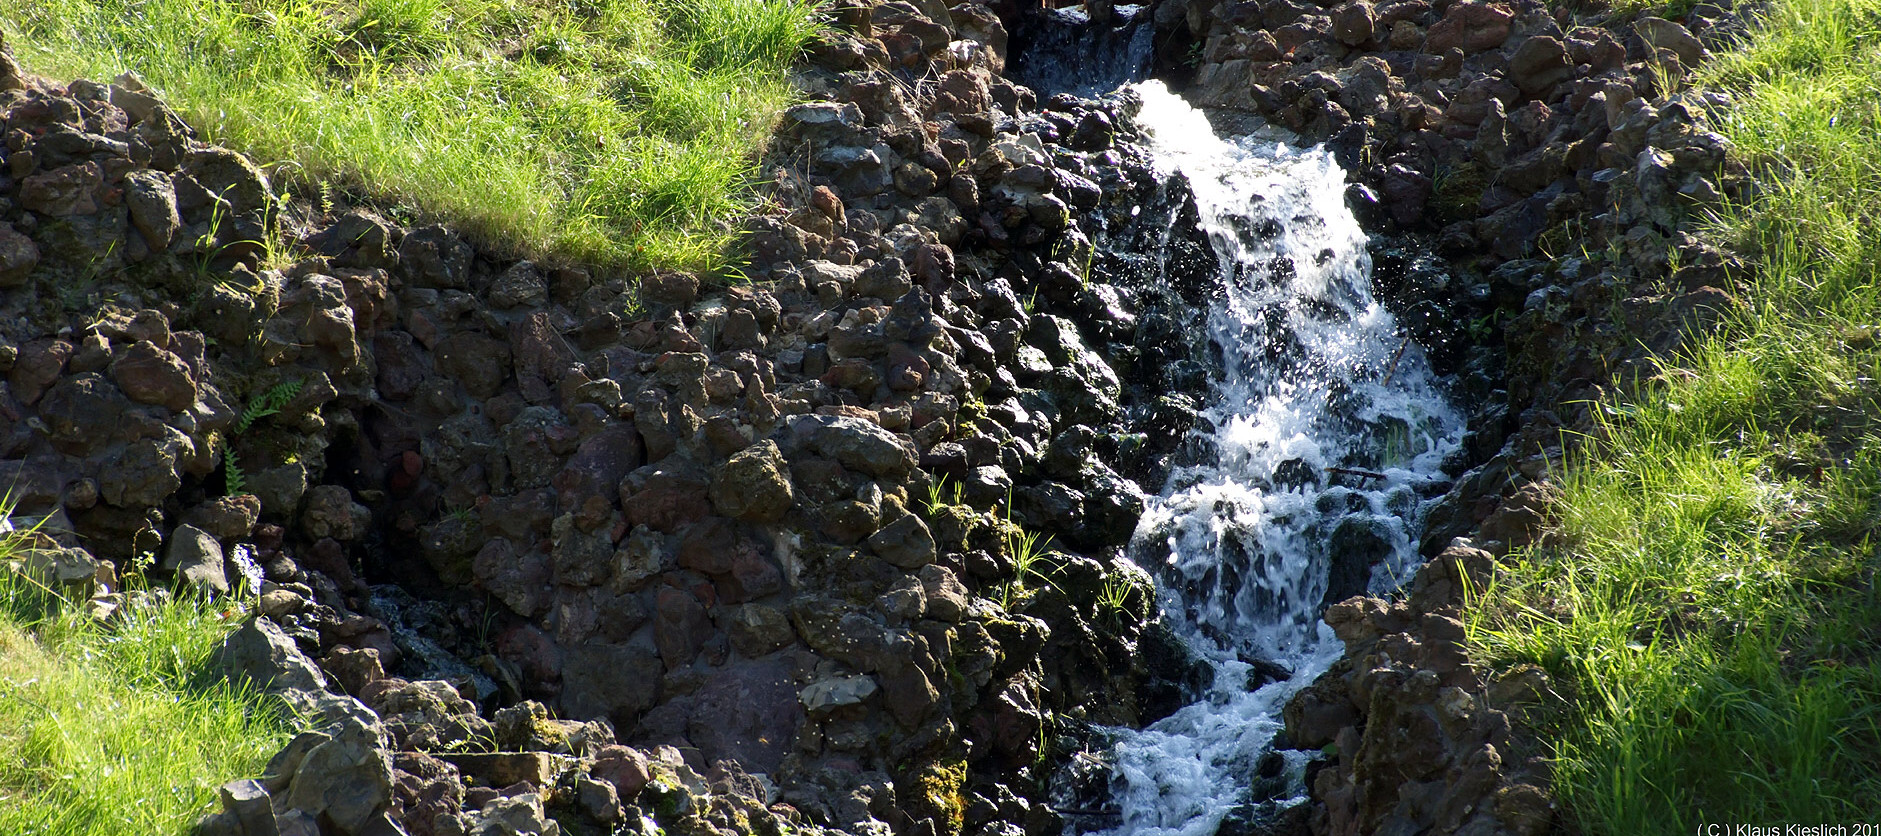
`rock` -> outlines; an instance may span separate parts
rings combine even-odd
[[[1319,679],[1298,693],[1283,707],[1282,714],[1287,736],[1294,746],[1307,749],[1320,749],[1332,743],[1341,730],[1359,723],[1361,715],[1347,694],[1347,686],[1342,678],[1327,676]]]
[[[124,177],[124,196],[131,220],[152,252],[163,252],[167,250],[182,224],[178,210],[175,189],[169,177],[160,171],[141,169],[127,173]]]
[[[1526,39],[1509,57],[1509,78],[1525,93],[1538,94],[1548,90],[1573,75],[1573,67],[1566,48],[1560,40],[1550,36],[1539,35]]]
[[[620,799],[631,801],[637,798],[651,778],[651,770],[647,757],[638,750],[620,745],[609,745],[597,752],[589,774],[596,779],[608,782],[614,786]]]
[[[478,716],[476,707],[461,696],[452,684],[439,680],[425,680],[409,682],[390,680],[369,691],[371,706],[381,717],[397,749],[440,752],[460,750],[468,745],[486,745],[493,735],[490,724]]]
[[[862,704],[879,691],[879,687],[872,677],[860,675],[832,677],[820,680],[804,688],[800,693],[800,702],[812,716],[824,716],[838,708]]]
[[[212,499],[194,507],[184,515],[184,522],[208,532],[219,540],[238,540],[248,537],[258,520],[261,508],[260,500],[248,494]]]
[[[950,568],[932,563],[919,568],[919,576],[926,595],[928,616],[946,622],[958,622],[966,615],[971,596],[968,590]]]
[[[508,375],[511,358],[509,345],[503,341],[466,331],[451,334],[438,344],[435,359],[439,373],[461,383],[472,397],[488,398],[497,394]]]
[[[918,457],[913,445],[873,423],[854,418],[816,415],[792,416],[788,425],[794,438],[806,440],[811,448],[822,455],[835,459],[845,467],[875,477],[903,475],[913,468]]]
[[[188,524],[180,526],[171,534],[162,567],[173,574],[186,587],[217,594],[226,594],[231,590],[225,567],[223,551],[215,536]]]
[[[32,239],[18,232],[10,223],[0,220],[0,288],[20,287],[26,283],[40,259],[40,250]]]
[[[331,737],[307,751],[293,775],[282,802],[286,808],[301,811],[330,821],[344,833],[358,833],[381,812],[392,799],[392,765],[379,730],[350,717],[331,728]]]
[[[1678,55],[1680,63],[1687,67],[1696,67],[1710,55],[1700,41],[1683,25],[1660,17],[1644,17],[1634,23],[1634,30],[1647,45],[1654,49],[1669,49]]]
[[[281,519],[291,516],[307,489],[307,472],[305,464],[298,462],[291,462],[280,466],[255,471],[248,473],[247,486],[250,493],[259,501],[262,512],[275,519]]]
[[[103,171],[97,162],[87,162],[82,164],[70,165],[25,177],[19,183],[19,202],[23,208],[45,215],[57,217],[96,214],[99,210],[99,194],[103,189]]]
[[[553,786],[558,770],[558,760],[545,751],[522,752],[460,753],[447,753],[439,756],[444,760],[458,767],[464,774],[480,779],[484,785],[494,787],[508,787],[524,781],[534,787],[544,788]]]
[[[1371,4],[1362,0],[1356,0],[1334,8],[1331,17],[1332,28],[1335,39],[1349,46],[1358,46],[1371,40],[1375,33],[1375,20]]]
[[[228,203],[230,214],[220,236],[225,242],[259,242],[267,239],[269,215],[275,201],[267,176],[244,156],[228,149],[212,146],[204,146],[192,151],[185,160],[184,171],[210,194]]]
[[[265,787],[258,781],[251,779],[241,779],[226,783],[219,788],[218,795],[224,815],[234,823],[233,833],[243,836],[272,836],[278,832],[270,797]]]
[[[575,514],[562,514],[551,523],[551,564],[554,582],[563,587],[593,586],[607,580],[615,552],[609,530],[603,526],[592,532],[581,531]]]
[[[466,836],[561,836],[560,824],[545,815],[540,796],[535,792],[526,792],[514,796],[500,797],[483,806],[482,810],[467,814],[470,826]]]
[[[713,630],[705,609],[693,595],[674,587],[663,587],[655,596],[654,640],[659,649],[659,655],[668,670],[678,669],[691,663]]]
[[[935,542],[925,523],[915,514],[906,514],[869,537],[868,541],[871,548],[876,554],[896,567],[907,570],[915,570],[932,563],[936,556]]]
[[[587,776],[582,776],[576,779],[575,788],[576,799],[582,810],[590,817],[604,824],[610,823],[620,818],[622,813],[617,790],[611,783],[596,780]]]
[[[368,686],[386,679],[379,652],[374,648],[356,649],[342,645],[336,647],[320,659],[319,666],[328,677],[349,695],[360,696]],[[294,595],[283,590],[272,590],[262,596],[262,612],[267,615],[271,609],[286,615],[290,608],[282,605],[281,595]],[[303,603],[295,596],[294,605]]]
[[[646,466],[631,474],[620,486],[622,512],[630,524],[664,532],[673,532],[687,524],[704,518],[711,510],[708,480],[684,464],[677,461]]]
[[[198,389],[188,365],[178,356],[144,339],[127,349],[118,352],[110,370],[114,381],[131,399],[139,402],[159,405],[178,412],[186,410],[198,399]]]
[[[93,586],[107,566],[82,548],[32,548],[20,553],[20,569],[26,576],[55,589],[75,588],[89,598]]]
[[[794,503],[794,494],[784,458],[773,441],[764,440],[733,455],[719,470],[710,487],[710,498],[717,512],[723,515],[758,523],[771,523],[781,519]]]
[[[401,752],[393,756],[396,798],[393,805],[400,811],[399,822],[411,836],[443,836],[464,830],[461,815],[465,788],[458,771],[454,766],[423,753]],[[396,830],[384,832],[396,834]]]
[[[662,671],[661,660],[642,647],[594,642],[569,649],[563,665],[562,707],[566,716],[581,718],[610,718],[617,728],[631,729],[639,714],[656,704]]]
[[[796,640],[795,630],[784,611],[762,604],[748,603],[734,609],[728,619],[727,631],[732,648],[747,658],[757,658],[789,645]]]
[[[672,271],[656,271],[642,279],[640,290],[643,298],[652,303],[678,308],[688,307],[696,300],[699,290],[699,282],[698,277],[690,273]]]
[[[82,378],[61,383],[59,379],[75,352],[73,344],[64,340],[36,340],[25,345],[18,353],[8,378],[15,396],[28,405],[33,404],[57,382],[63,387],[83,386]],[[57,408],[49,404],[46,409]]]
[[[173,437],[161,442],[155,439],[145,439],[129,444],[109,459],[100,480],[100,493],[105,502],[120,508],[138,508],[159,506],[182,485],[176,454],[180,445],[177,438]]]
[[[1464,0],[1451,5],[1442,20],[1431,26],[1427,32],[1423,51],[1432,54],[1441,54],[1452,48],[1460,48],[1471,55],[1501,46],[1510,34],[1514,15],[1507,7],[1499,3],[1480,2],[1476,0]]]
[[[523,307],[534,308],[543,306],[548,300],[548,287],[544,278],[533,262],[525,260],[511,266],[493,282],[488,293],[489,304],[495,309],[504,309]]]
[[[222,641],[215,652],[214,665],[231,679],[269,693],[282,693],[290,691],[317,692],[324,688],[325,679],[316,666],[301,653],[294,641],[273,622],[265,618],[251,618]]]
[[[520,553],[508,539],[492,538],[479,550],[472,563],[472,572],[477,582],[513,611],[525,617],[533,616],[545,607],[550,597],[550,568],[544,555],[533,549]]]
[[[1494,798],[1494,815],[1509,831],[1522,836],[1537,836],[1548,831],[1553,815],[1553,805],[1546,791],[1531,784],[1513,784],[1497,789]]]
[[[317,540],[326,536],[342,542],[359,539],[367,533],[371,518],[369,510],[353,501],[352,494],[347,488],[337,485],[321,485],[308,490],[301,516],[302,529],[309,538]]]

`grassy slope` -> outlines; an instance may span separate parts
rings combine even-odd
[[[784,72],[815,27],[807,4],[798,0],[14,0],[0,4],[0,19],[29,68],[51,76],[108,79],[132,69],[161,91],[207,139],[246,151],[309,190],[339,186],[391,200],[413,215],[444,220],[500,249],[602,265],[710,270],[723,267],[731,220],[750,203],[747,175],[789,90]]]
[[[208,654],[234,624],[205,603],[162,599],[125,609],[107,630],[73,606],[0,565],[0,833],[39,836],[150,836],[182,833],[214,804],[220,783],[258,772],[289,735],[284,718],[258,696],[234,691],[207,671]],[[0,564],[20,544],[17,535],[0,541]]]
[[[1874,0],[1774,0],[1749,42],[1709,66],[1701,83],[1732,93],[1737,103],[1719,128],[1759,170],[1764,189],[1755,200],[1718,218],[1715,232],[1757,257],[1758,279],[1745,291],[1752,308],[1734,326],[1671,365],[1652,391],[1606,405],[1604,427],[1565,478],[1563,545],[1531,554],[1477,608],[1472,636],[1491,659],[1541,663],[1578,700],[1557,731],[1559,792],[1584,829],[1593,833],[1691,833],[1702,823],[1855,822],[1881,799],[1881,604],[1874,537],[1881,514],[1881,286],[1881,4]]]

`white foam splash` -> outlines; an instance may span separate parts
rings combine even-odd
[[[1141,519],[1133,548],[1139,562],[1160,573],[1165,614],[1175,631],[1215,667],[1214,682],[1202,699],[1141,731],[1116,730],[1112,798],[1124,817],[1117,836],[1211,836],[1229,813],[1245,803],[1256,760],[1271,747],[1285,701],[1337,659],[1341,649],[1318,615],[1328,586],[1330,533],[1343,523],[1387,553],[1370,581],[1374,590],[1395,586],[1415,564],[1414,519],[1423,503],[1417,489],[1442,478],[1438,464],[1459,444],[1464,421],[1446,402],[1419,351],[1405,351],[1393,317],[1371,297],[1366,236],[1344,203],[1344,173],[1328,153],[1255,137],[1236,143],[1217,137],[1205,117],[1155,81],[1135,87],[1145,102],[1138,122],[1151,128],[1158,165],[1187,176],[1227,286],[1208,317],[1211,336],[1221,349],[1224,371],[1196,434],[1205,462],[1178,467]],[[1248,691],[1249,659],[1279,662],[1291,676]],[[1338,486],[1326,469],[1350,466],[1384,475],[1357,486]],[[1296,774],[1304,754],[1287,753]]]

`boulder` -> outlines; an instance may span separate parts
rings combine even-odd
[[[562,706],[565,716],[581,718],[605,717],[612,720],[617,728],[631,729],[639,713],[656,704],[662,673],[661,661],[652,652],[637,646],[599,643],[592,643],[569,649],[563,662]],[[622,786],[623,797],[631,797]]]
[[[1645,17],[1634,23],[1634,31],[1652,49],[1669,49],[1678,56],[1680,63],[1687,67],[1697,67],[1709,54],[1702,43],[1684,26],[1676,22],[1658,17]]]
[[[1440,55],[1452,48],[1459,48],[1470,54],[1482,52],[1499,47],[1510,35],[1514,18],[1513,12],[1504,4],[1464,0],[1451,5],[1442,20],[1428,28],[1423,49],[1425,53]]]
[[[129,348],[118,351],[111,367],[112,378],[131,400],[161,406],[179,412],[188,409],[196,400],[199,394],[189,366],[177,355],[146,340],[141,340]]]
[[[918,457],[913,445],[876,424],[856,418],[818,415],[792,416],[789,426],[792,436],[807,443],[816,452],[840,462],[844,467],[875,477],[902,476],[914,467]]]
[[[23,287],[40,260],[40,250],[30,237],[20,233],[8,222],[0,221],[0,288]]]
[[[342,833],[359,833],[382,812],[392,799],[393,773],[390,757],[379,729],[352,717],[327,728],[330,738],[307,751],[294,772],[282,802],[285,807],[331,821]]]
[[[715,509],[722,515],[759,523],[775,522],[781,519],[794,502],[794,493],[788,474],[787,463],[773,441],[765,440],[734,454],[719,470],[711,484],[709,494]]]
[[[1333,10],[1331,20],[1334,37],[1341,42],[1349,46],[1357,46],[1365,43],[1373,38],[1375,33],[1375,19],[1371,4],[1362,0],[1356,0],[1340,6]]]
[[[164,570],[172,572],[178,581],[187,588],[219,594],[230,592],[230,584],[226,573],[223,550],[214,536],[196,527],[186,524],[180,526],[172,533],[167,546],[163,563]]]
[[[934,539],[924,522],[915,514],[907,514],[881,529],[867,539],[870,547],[876,554],[894,566],[906,570],[913,570],[931,564],[936,556],[936,547]]]
[[[1559,39],[1550,36],[1540,35],[1525,40],[1509,57],[1509,78],[1525,93],[1538,94],[1548,90],[1573,75],[1573,66],[1566,47]]]
[[[324,689],[325,679],[319,670],[299,649],[295,642],[272,621],[265,618],[253,618],[231,633],[219,645],[214,656],[215,666],[231,679],[270,693],[294,691],[312,692]]]

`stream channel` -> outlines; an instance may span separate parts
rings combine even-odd
[[[1148,66],[1148,47],[1127,7],[1118,7],[1121,22],[1107,35],[1126,60],[1078,61],[1081,40],[1035,35],[1029,65],[1021,58],[1016,74],[1047,91],[1093,95],[1128,85],[1143,102],[1138,122],[1150,131],[1158,176],[1186,178],[1219,266],[1220,288],[1206,311],[1209,339],[1221,362],[1204,410],[1165,486],[1149,501],[1130,548],[1130,557],[1157,577],[1164,620],[1213,673],[1191,703],[1143,729],[1099,728],[1095,766],[1069,768],[1099,771],[1106,799],[1067,799],[1067,831],[1134,836],[1212,836],[1219,833],[1255,833],[1304,800],[1306,752],[1280,748],[1281,710],[1290,697],[1334,663],[1343,649],[1320,618],[1326,605],[1356,589],[1388,594],[1417,568],[1418,521],[1428,502],[1449,484],[1439,465],[1461,442],[1465,424],[1417,345],[1405,338],[1393,316],[1372,295],[1367,235],[1346,204],[1346,173],[1325,149],[1296,147],[1282,131],[1262,128],[1241,136],[1221,137],[1206,116],[1157,81],[1133,82]]]

